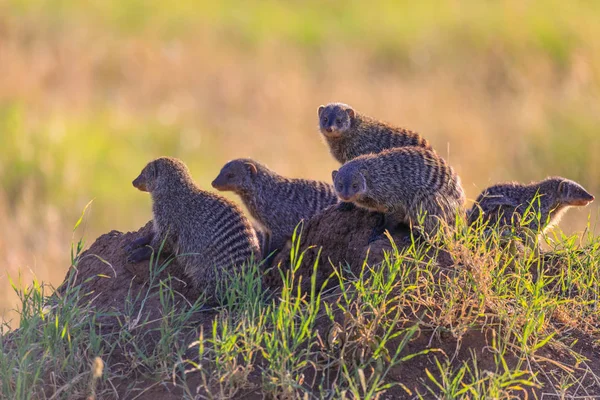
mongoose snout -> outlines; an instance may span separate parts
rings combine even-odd
[[[146,183],[142,174],[140,174],[132,183],[134,187],[141,191],[147,192],[148,191],[147,188]]]
[[[591,197],[584,199],[579,199],[571,201],[569,204],[573,206],[586,206],[595,200],[595,197],[591,195],[589,196]]]

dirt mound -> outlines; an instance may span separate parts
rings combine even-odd
[[[172,288],[181,295],[180,301],[188,301],[192,303],[198,299],[198,293],[184,274],[183,269],[175,259],[169,261],[166,256],[162,256],[152,264],[156,269],[155,276],[151,276],[150,264],[147,260],[133,264],[127,263],[127,253],[124,247],[134,240],[148,234],[152,228],[152,222],[148,224],[136,232],[123,233],[118,231],[112,231],[99,237],[78,259],[77,265],[70,268],[63,284],[57,289],[57,293],[64,293],[68,285],[73,286],[80,285],[81,301],[90,303],[96,310],[124,314],[127,307],[132,305],[126,300],[147,297],[144,309],[148,313],[139,317],[143,319],[155,320],[160,316],[161,308],[159,296],[156,295],[157,288],[151,284],[160,280],[171,279]],[[168,262],[167,268],[159,268]]]
[[[391,252],[393,248],[388,238],[382,235],[378,240],[371,241],[374,228],[381,222],[382,214],[368,211],[357,207],[350,210],[339,210],[336,206],[332,206],[311,219],[301,228],[300,251],[305,251],[298,273],[304,276],[311,276],[316,261],[320,264],[317,273],[317,283],[318,287],[333,273],[333,266],[342,266],[347,267],[355,274],[359,273],[366,258],[369,265],[375,265],[383,261],[386,252]],[[400,250],[411,245],[410,227],[401,225],[392,235],[395,244]],[[289,268],[291,263],[290,256],[290,242],[287,247],[274,258],[273,265],[282,268]],[[453,264],[452,258],[445,252],[441,252],[437,255],[439,263],[445,266],[449,266]],[[280,280],[278,271],[274,269],[266,279],[269,283]]]

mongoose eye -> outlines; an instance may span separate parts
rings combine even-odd
[[[356,183],[352,185],[352,189],[357,190],[358,188],[358,183],[357,185]]]
[[[232,173],[227,173],[226,176],[228,179],[232,179],[234,176],[234,174]]]
[[[328,122],[328,118],[327,117],[323,117],[322,122],[323,120],[324,125],[325,124]]]
[[[337,120],[336,118],[336,123],[339,125],[341,125],[342,121],[339,117]]]

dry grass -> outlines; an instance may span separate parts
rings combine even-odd
[[[121,7],[121,2],[63,2],[57,8],[50,2],[10,1],[0,6],[0,225],[0,262],[13,278],[22,271],[25,284],[33,277],[58,285],[67,269],[71,227],[88,200],[95,199],[86,234],[87,239],[112,229],[133,230],[150,218],[149,200],[129,184],[148,160],[159,155],[179,156],[190,165],[195,178],[206,188],[226,160],[241,156],[252,156],[287,175],[327,179],[336,166],[316,132],[316,107],[331,100],[344,101],[369,114],[422,132],[459,172],[470,199],[488,184],[502,180],[536,180],[548,175],[562,175],[579,181],[593,193],[600,194],[600,166],[595,156],[600,153],[600,33],[595,22],[600,12],[594,4],[567,5],[551,0],[546,8],[514,2],[484,7],[475,2],[460,2],[438,7],[434,1],[412,6],[379,1],[367,9],[353,1],[329,14],[318,3],[242,5],[231,2],[215,5],[184,2],[171,8],[154,1],[143,7],[138,1]],[[596,218],[597,205],[590,209],[569,212],[561,226],[568,232],[583,230],[589,212]],[[4,273],[0,308],[11,309],[15,301]]]

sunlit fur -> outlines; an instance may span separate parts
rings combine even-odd
[[[324,182],[311,180],[286,178],[276,173],[257,161],[250,159],[237,159],[227,163],[212,184],[214,188],[224,191],[232,191],[239,195],[252,216],[258,221],[271,236],[269,251],[282,248],[285,243],[291,236],[298,223],[302,220],[307,220],[324,209],[336,203],[337,197],[332,185]]]
[[[319,126],[322,135],[329,147],[332,155],[342,164],[358,156],[373,153],[378,153],[386,149],[411,146],[416,146],[431,149],[429,142],[413,131],[388,124],[359,113],[350,106],[343,103],[332,103],[318,108]]]
[[[458,176],[450,166],[440,157],[435,152],[418,147],[405,147],[383,151],[378,154],[371,154],[360,156],[342,166],[334,176],[334,186],[339,197],[344,201],[351,201],[358,206],[371,210],[383,212],[397,221],[419,226],[419,214],[426,213],[422,228],[429,235],[435,235],[442,220],[449,226],[454,224],[456,216],[464,214],[465,195]]]
[[[594,196],[590,194],[579,184],[571,180],[560,177],[550,177],[538,182],[527,184],[512,182],[497,184],[485,189],[478,197],[468,214],[469,223],[484,222],[493,225],[520,227],[524,226],[536,232],[541,232],[558,223],[566,210],[573,206],[584,206],[594,201]]]
[[[215,293],[217,283],[224,278],[223,271],[239,266],[259,256],[258,240],[249,220],[245,217],[241,209],[232,202],[216,194],[201,190],[193,181],[185,164],[178,159],[163,157],[150,162],[133,182],[134,186],[151,193],[153,202],[154,236],[150,245],[157,251],[166,238],[166,250],[182,255],[177,260],[185,267],[185,272],[196,286],[210,296]]]

